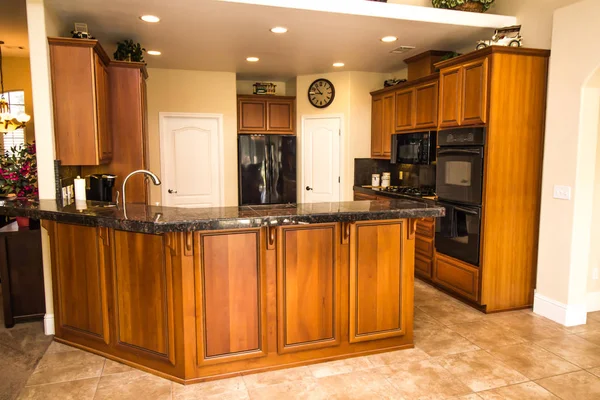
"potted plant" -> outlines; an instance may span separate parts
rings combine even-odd
[[[488,10],[495,0],[432,0],[432,3],[435,8],[456,9],[456,10],[476,12],[484,12]]]
[[[0,190],[6,195],[20,199],[28,199],[38,197],[36,148],[35,143],[31,143],[11,148],[11,151],[0,156]],[[29,226],[29,219],[25,217],[17,217],[17,222],[20,227]]]
[[[125,40],[122,42],[117,42],[117,48],[114,55],[115,60],[120,61],[139,62],[143,62],[143,52],[147,50],[141,47],[140,43],[133,43],[133,40]]]

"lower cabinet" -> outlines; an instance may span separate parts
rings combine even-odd
[[[438,253],[435,259],[435,263],[433,281],[438,284],[468,299],[475,301],[479,301],[479,269],[450,257]]]

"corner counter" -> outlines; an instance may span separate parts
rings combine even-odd
[[[181,383],[188,383],[385,351],[413,347],[413,301],[415,228],[417,219],[442,216],[445,209],[417,201],[399,200],[198,209],[155,207],[128,204],[125,212],[107,204],[87,203],[85,209],[78,210],[76,205],[61,207],[51,199],[33,203],[8,202],[0,206],[0,214],[26,216],[42,219],[51,243],[56,340],[90,351]]]

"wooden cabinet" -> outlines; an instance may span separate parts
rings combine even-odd
[[[475,301],[479,300],[479,269],[460,261],[442,254],[438,253],[435,259],[433,281],[438,284],[471,300]]]
[[[436,129],[438,124],[438,90],[439,84],[437,78],[436,80],[419,85],[415,89],[415,116],[414,129]]]
[[[287,226],[279,228],[278,237],[277,278],[278,352],[285,353],[340,345],[341,339],[341,314],[339,249],[340,235],[337,223],[303,226]]]
[[[238,133],[275,134],[294,134],[296,125],[295,114],[295,97],[275,96],[245,96],[240,95],[238,98]]]
[[[372,158],[389,159],[391,154],[391,140],[395,130],[394,124],[395,102],[395,97],[394,93],[387,93],[373,98],[372,107],[372,119],[371,142],[371,154]]]
[[[417,220],[415,240],[415,275],[427,281],[432,279],[434,259],[435,259],[435,246],[434,242],[435,234],[435,219],[431,218]]]
[[[440,81],[439,124],[440,128],[452,127],[466,125],[478,125],[487,123],[488,95],[488,57],[456,66],[440,70]]]
[[[56,149],[56,157],[60,160],[62,165],[98,165],[110,162],[112,155],[112,134],[109,124],[109,79],[107,69],[109,58],[96,40],[61,38],[49,38],[50,58],[54,111],[54,126]]]
[[[405,255],[402,244],[406,229],[405,222],[401,221],[362,221],[354,223],[350,236],[350,277],[349,282],[350,318],[349,343],[400,336],[404,335],[407,329],[406,320],[409,311],[405,308],[407,304],[403,297],[403,289],[407,270],[403,268]]]
[[[197,270],[195,276],[196,309],[201,311],[201,318],[196,319],[197,331],[198,365],[204,365],[265,356],[267,352],[266,327],[266,268],[265,250],[266,246],[264,228],[238,231],[197,232],[194,237]]]
[[[415,126],[414,103],[415,92],[413,87],[409,89],[406,89],[395,92],[395,100],[396,104],[395,113],[395,131],[412,130]]]

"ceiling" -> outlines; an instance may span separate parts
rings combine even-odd
[[[162,56],[145,56],[149,68],[162,68],[237,72],[239,79],[272,79],[283,80],[299,75],[334,71],[332,63],[338,61],[346,63],[343,70],[381,72],[391,72],[404,68],[403,59],[430,49],[449,50],[464,48],[480,39],[490,37],[492,32],[490,28],[347,14],[209,0],[178,0],[174,1],[152,0],[46,0],[46,4],[53,9],[65,24],[67,33],[75,22],[86,22],[92,35],[99,39],[109,54],[113,53],[116,41],[129,38],[141,43],[147,50],[161,50]],[[158,24],[148,24],[138,18],[144,14],[153,14],[162,18]],[[416,46],[415,50],[399,55],[389,52],[400,45]],[[275,26],[286,26],[289,32],[278,36],[268,30]],[[392,34],[400,39],[394,43],[382,43],[379,38]],[[245,60],[249,56],[260,57],[259,63],[249,63]],[[450,11],[449,18],[456,14]],[[380,7],[386,4],[375,4]]]
[[[27,20],[25,0],[12,0],[8,1],[4,0],[0,11],[0,41],[6,42],[2,47],[3,56],[12,57],[27,57],[29,53],[28,50],[28,41]]]

